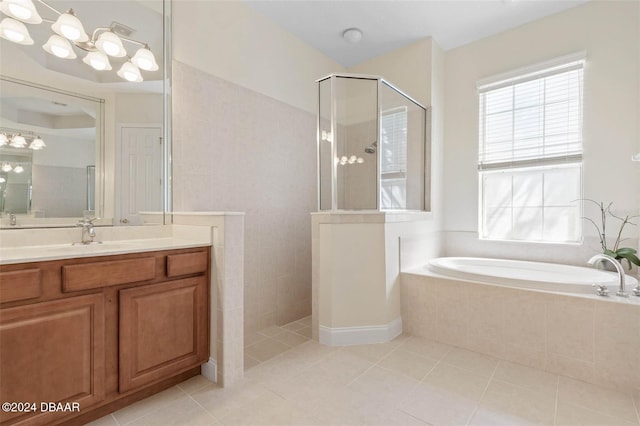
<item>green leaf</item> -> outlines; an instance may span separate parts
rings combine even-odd
[[[626,260],[629,266],[630,269],[631,267],[631,263],[640,266],[640,259],[633,253],[626,253],[622,254],[618,254],[617,258],[621,258]]]
[[[603,254],[616,258],[618,257],[617,253],[611,250],[607,249],[606,248],[603,252]]]
[[[636,250],[632,248],[621,248],[617,250],[614,252],[618,255],[633,254],[637,253],[637,250]]]

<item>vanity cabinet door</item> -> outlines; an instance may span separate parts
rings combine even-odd
[[[35,403],[36,413],[0,412],[0,423],[27,423],[31,425],[47,424],[73,412],[75,402],[81,413],[104,398],[105,365],[104,361],[105,347],[105,303],[103,294],[94,294],[0,310],[0,395],[2,402]],[[54,411],[50,405],[40,403],[62,403],[62,408],[68,402],[69,411]]]
[[[119,292],[119,330],[119,392],[125,392],[194,367],[208,360],[208,288],[206,276],[197,277],[126,289]]]

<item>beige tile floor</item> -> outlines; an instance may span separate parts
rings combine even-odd
[[[417,337],[402,336],[389,343],[338,348],[323,346],[309,339],[309,318],[280,327],[273,327],[246,337],[246,376],[243,382],[230,388],[221,388],[199,376],[96,421],[92,425],[383,425],[558,425],[640,425],[640,397],[607,389]]]

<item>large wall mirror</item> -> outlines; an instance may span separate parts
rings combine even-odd
[[[170,50],[170,0],[87,1],[83,0],[10,0],[2,2],[0,28],[0,213],[0,226],[7,228],[54,226],[74,226],[80,217],[98,217],[99,225],[138,225],[143,212],[168,212],[170,207],[168,156],[170,152],[170,96],[169,92]]]

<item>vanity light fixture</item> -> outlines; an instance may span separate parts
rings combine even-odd
[[[13,170],[13,168],[10,163],[5,163],[1,166],[0,170],[3,172],[7,172],[7,173]]]
[[[123,79],[132,82],[139,82],[144,81],[139,70],[150,71],[157,71],[159,67],[153,54],[149,48],[148,44],[125,37],[116,33],[117,23],[112,23],[110,27],[98,27],[88,34],[85,30],[83,24],[72,9],[61,12],[43,0],[35,0],[58,15],[55,21],[41,18],[32,0],[3,0],[0,4],[0,11],[8,16],[0,22],[0,37],[16,43],[29,45],[34,43],[24,23],[37,24],[44,22],[52,23],[51,27],[54,33],[43,46],[44,50],[58,58],[73,59],[77,57],[72,46],[74,46],[88,53],[82,61],[98,71],[107,71],[112,69],[107,56],[118,58],[129,57],[116,74]],[[128,52],[123,45],[123,41],[140,46],[132,57],[128,56]]]
[[[128,81],[133,82],[139,82],[143,81],[139,68],[129,61],[124,63],[117,73],[120,77]]]
[[[65,59],[73,59],[77,57],[71,45],[67,39],[56,34],[51,35],[47,42],[43,45],[43,49],[49,53],[57,57]]]
[[[640,153],[638,153],[632,156],[632,161],[640,162]]]
[[[20,173],[24,172],[24,168],[20,165],[16,165],[18,166],[14,167],[13,171],[16,173]]]
[[[103,53],[99,51],[94,51],[87,54],[83,60],[83,62],[89,65],[96,70],[100,71],[105,70],[111,70],[112,68],[109,61],[108,57]]]
[[[34,42],[29,33],[26,27],[23,23],[9,17],[3,19],[0,23],[0,37],[12,42],[19,44],[28,45],[32,45]]]
[[[0,133],[0,147],[3,146],[7,145],[8,141],[6,134],[2,133]]]

